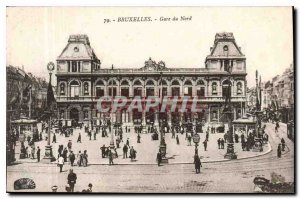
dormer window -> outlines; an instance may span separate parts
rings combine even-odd
[[[224,51],[228,51],[228,46],[226,44],[223,48]]]

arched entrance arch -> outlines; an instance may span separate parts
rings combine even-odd
[[[70,115],[69,113],[70,117],[71,121],[72,119],[72,125],[76,124],[75,125],[79,122],[79,110],[77,108],[73,108],[71,109],[70,110]]]

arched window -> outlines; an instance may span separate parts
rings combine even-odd
[[[184,84],[184,96],[190,96],[191,98],[192,94],[192,82],[190,80],[186,80]]]
[[[108,82],[108,88],[109,96],[115,97],[117,94],[117,86],[116,88],[117,85],[115,80],[112,80]]]
[[[177,85],[179,86],[180,85],[178,81],[176,80],[175,79],[172,83],[172,86]]]
[[[172,93],[172,96],[180,96],[180,85],[178,81],[176,80],[175,79],[172,83],[171,89]]]
[[[231,83],[228,79],[224,81],[222,87],[222,93],[223,97],[225,97],[229,96],[230,98],[231,94]]]
[[[128,97],[129,97],[129,82],[127,80],[123,80],[121,83],[121,96]]]
[[[60,110],[60,119],[64,119],[65,111],[64,110]]]
[[[88,82],[85,82],[84,85],[84,95],[89,95],[89,86]]]
[[[205,85],[203,81],[201,80],[200,79],[197,83],[197,97],[201,98],[205,97]]]
[[[70,97],[75,97],[75,98],[79,97],[79,86],[80,86],[78,81],[73,80],[70,84],[70,92],[71,90],[70,95]]]
[[[218,83],[214,82],[212,84],[212,95],[217,95],[217,84]]]
[[[162,97],[167,96],[168,96],[168,85],[166,81],[166,80],[163,79],[161,82],[160,80],[158,85],[159,87],[159,98],[162,94]],[[162,85],[162,89],[161,91],[161,87]]]
[[[128,86],[129,84],[130,83],[126,80],[124,80],[121,82],[121,86]]]
[[[140,80],[136,80],[134,83],[134,86],[141,86],[142,84]]]
[[[154,82],[152,80],[148,80],[146,83],[147,86],[152,85],[150,86],[154,86]]]
[[[239,82],[237,84],[237,95],[242,95],[243,93],[242,84],[243,83]]]
[[[116,86],[117,85],[115,81],[116,80],[113,80],[109,81],[108,85],[111,86]]]
[[[96,86],[104,86],[104,82],[102,80],[98,80],[96,83]]]
[[[62,83],[60,85],[60,95],[65,95],[65,85],[66,84]]]

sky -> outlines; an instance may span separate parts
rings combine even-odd
[[[161,60],[165,62],[167,67],[188,67],[203,68],[205,59],[213,45],[215,34],[219,32],[232,32],[246,59],[248,88],[255,85],[255,71],[257,70],[262,77],[262,81],[268,81],[273,77],[284,72],[293,62],[293,38],[292,7],[286,7],[113,7],[8,7],[6,15],[6,61],[7,65],[23,67],[26,72],[31,72],[36,76],[48,78],[47,63],[51,61],[55,63],[56,58],[60,55],[67,43],[70,34],[84,34],[88,35],[91,45],[101,62],[101,68],[111,68],[112,63],[115,68],[139,68],[144,66],[144,62],[150,57],[157,62]],[[117,20],[120,17],[151,17],[152,22],[118,22],[104,23],[104,19]],[[160,21],[160,17],[171,18],[176,17],[180,19],[181,16],[192,17],[191,21]]]

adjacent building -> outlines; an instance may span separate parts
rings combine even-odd
[[[132,124],[149,124],[157,122],[158,118],[162,119],[170,123],[203,121],[219,123],[225,119],[222,113],[223,107],[225,100],[225,95],[230,87],[231,89],[230,93],[234,119],[240,118],[245,113],[246,99],[246,90],[247,86],[246,81],[246,58],[237,44],[233,33],[216,33],[215,39],[209,53],[204,62],[204,67],[197,66],[189,68],[187,67],[178,68],[173,67],[162,61],[158,62],[150,58],[145,61],[144,65],[128,68],[102,67],[101,62],[92,48],[88,36],[84,35],[71,35],[66,46],[57,59],[57,93],[56,100],[60,119],[65,120],[74,120],[80,122],[85,122],[102,120],[106,119],[121,123]],[[185,96],[192,97],[198,97],[198,103],[201,111],[196,113],[191,112],[189,106],[187,112],[182,113],[180,112],[173,113],[169,111],[162,112],[157,115],[159,107],[155,107],[148,112],[135,110],[129,112],[124,109],[113,113],[102,113],[97,110],[97,99],[103,96],[124,96],[130,101],[136,96],[140,96],[143,104],[146,103],[147,96],[158,96],[163,97],[167,96],[171,102],[172,97],[178,96],[180,99]],[[176,110],[180,109],[182,101],[178,101]]]

